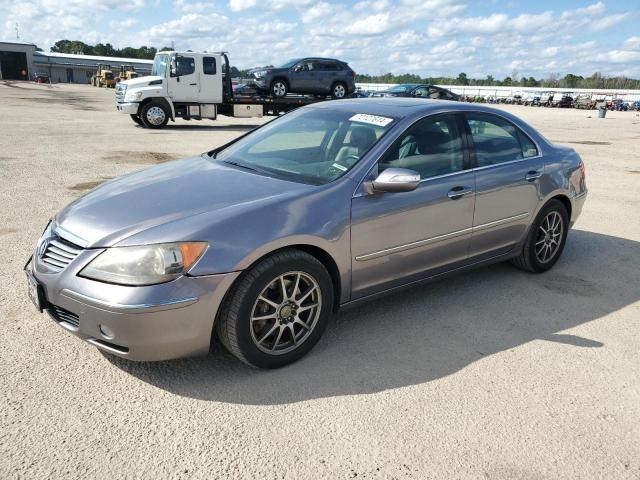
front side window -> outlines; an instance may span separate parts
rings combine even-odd
[[[177,56],[176,59],[176,76],[183,76],[193,74],[195,71],[195,60],[193,57]]]
[[[467,114],[466,118],[472,135],[475,149],[477,166],[482,167],[535,156],[538,154],[535,144],[515,126],[506,120],[492,115],[480,114]]]
[[[393,124],[393,118],[318,108],[292,112],[272,122],[250,134],[216,154],[216,160],[260,173],[298,182],[314,184],[325,184],[342,176],[353,167]]]
[[[435,117],[429,117],[419,121],[407,129],[384,155],[379,163],[379,173],[388,168],[405,168],[419,172],[422,179],[434,177],[464,170],[464,157],[462,141],[458,129],[455,115],[440,115]]]
[[[216,73],[216,59],[213,57],[203,57],[203,73],[206,75],[215,75]]]

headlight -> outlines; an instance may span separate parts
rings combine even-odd
[[[193,266],[209,246],[206,242],[184,242],[180,243],[157,244],[144,246],[118,247],[108,248],[88,264],[79,274],[80,276],[104,282],[125,285],[149,285],[167,282],[184,274]]]
[[[125,96],[125,102],[134,102],[139,100],[142,96],[142,92],[137,91],[139,92],[128,92]]]
[[[266,75],[267,71],[265,70],[260,70],[262,71],[258,71],[254,72],[254,76],[257,78],[260,78]]]

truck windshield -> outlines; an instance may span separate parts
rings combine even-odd
[[[324,108],[312,108],[298,110],[273,121],[215,154],[215,160],[261,174],[296,182],[318,185],[330,182],[342,176],[357,164],[360,160],[393,124],[394,118],[351,111],[343,111]]]
[[[153,63],[151,75],[156,76],[166,77],[166,73],[169,62],[169,55],[156,55]]]

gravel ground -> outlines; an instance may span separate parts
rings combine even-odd
[[[237,136],[263,120],[180,121],[163,131],[144,130],[113,109],[113,90],[79,86],[0,82],[0,254],[5,264],[0,277],[0,478],[147,478],[340,479],[345,478],[640,479],[640,189],[640,117],[634,112],[612,112],[602,121],[595,112],[504,106],[539,128],[550,140],[573,146],[585,159],[590,193],[583,214],[570,235],[563,257],[552,271],[542,275],[525,274],[503,263],[411,290],[339,314],[311,354],[295,365],[274,372],[248,369],[218,346],[208,357],[159,363],[133,363],[110,358],[64,331],[30,305],[21,269],[49,217],[71,200],[101,181],[148,165],[198,153]]]

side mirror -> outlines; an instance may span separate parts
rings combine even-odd
[[[172,57],[170,63],[170,76],[173,77],[177,77],[177,67],[176,58],[174,57]]]
[[[421,179],[419,173],[410,169],[398,168],[388,168],[378,175],[378,176],[371,184],[373,192],[408,192],[416,189],[419,184]]]
[[[296,65],[293,70],[295,72],[301,72],[303,70],[303,66],[301,65]]]

